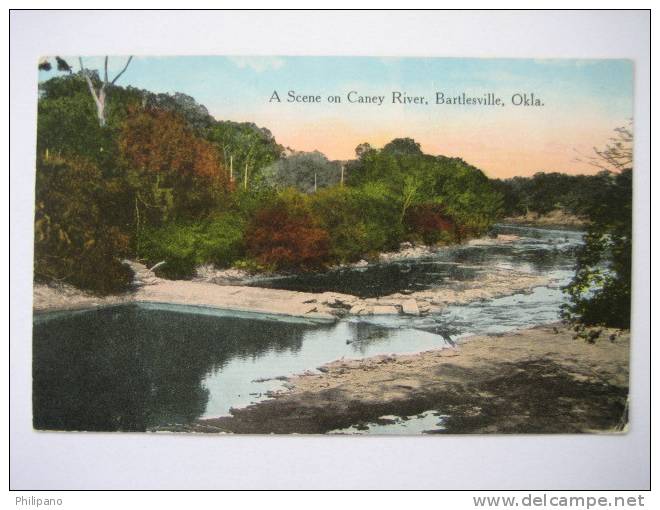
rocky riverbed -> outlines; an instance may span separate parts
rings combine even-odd
[[[524,292],[549,283],[546,278],[511,270],[501,269],[483,273],[470,282],[457,282],[449,288],[440,288],[405,294],[397,293],[382,297],[364,299],[351,295],[331,292],[315,293],[231,285],[220,285],[198,281],[166,280],[150,276],[149,284],[140,284],[136,290],[125,294],[101,297],[84,292],[67,285],[35,285],[33,307],[36,312],[81,309],[135,302],[150,303],[164,303],[207,307],[248,312],[276,314],[331,320],[349,315],[396,315],[400,314],[417,316],[440,311],[449,304],[461,304]]]
[[[619,432],[626,430],[629,363],[629,333],[615,330],[604,330],[594,345],[574,338],[571,330],[558,324],[537,327],[498,336],[486,336],[462,340],[457,347],[406,355],[391,355],[353,360],[342,359],[323,365],[318,372],[309,372],[288,378],[287,389],[271,393],[271,399],[232,412],[232,416],[198,421],[179,430],[203,432],[259,433],[325,433],[338,430],[367,428],[368,424],[391,421],[398,416],[409,416],[434,411],[444,417],[442,433],[550,433]]]
[[[134,272],[134,290],[123,294],[101,297],[84,292],[66,284],[50,285],[35,284],[33,306],[36,312],[88,308],[135,302],[176,304],[207,307],[247,312],[268,313],[328,320],[346,316],[391,315],[407,315],[416,316],[439,312],[449,304],[462,304],[530,291],[535,288],[551,283],[548,278],[512,269],[492,268],[478,272],[474,279],[447,283],[441,287],[414,292],[396,293],[376,298],[362,298],[348,294],[333,292],[314,293],[240,285],[249,277],[245,272],[233,269],[218,271],[204,266],[194,280],[168,280],[157,277],[154,272],[142,264],[126,260]],[[421,246],[404,245],[400,251],[381,255],[382,262],[419,258],[441,249]],[[501,236],[474,240],[470,243],[505,244],[516,240],[516,236]]]

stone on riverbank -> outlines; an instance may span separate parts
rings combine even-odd
[[[402,312],[407,315],[420,316],[420,311],[416,301],[412,299],[410,300],[406,300],[401,303],[402,308]]]
[[[372,307],[373,315],[396,315],[400,312],[395,306],[389,305],[376,305]]]

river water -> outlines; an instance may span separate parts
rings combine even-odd
[[[560,288],[571,279],[575,250],[581,242],[581,232],[498,225],[494,233],[518,235],[519,239],[505,244],[488,241],[445,249],[425,258],[370,265],[364,268],[347,268],[322,274],[260,280],[262,286],[313,291],[333,290],[368,297],[453,285],[498,267],[545,275],[553,282],[528,293],[448,307],[440,313],[421,317],[391,316],[354,317],[329,324],[302,319],[276,317],[181,306],[133,304],[85,311],[35,314],[33,341],[33,408],[35,428],[65,430],[143,431],[189,423],[197,419],[229,415],[231,407],[242,407],[266,398],[268,391],[280,389],[286,376],[315,369],[327,361],[393,353],[416,352],[444,346],[460,337],[486,333],[500,333],[527,326],[556,321],[564,297]],[[430,411],[416,417],[392,417],[372,426],[338,432],[407,433],[441,429],[441,416]]]

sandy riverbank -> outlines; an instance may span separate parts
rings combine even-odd
[[[141,286],[133,292],[105,297],[94,296],[67,285],[50,286],[38,284],[34,286],[33,309],[38,312],[92,308],[109,305],[136,303],[161,303],[209,307],[227,310],[295,316],[329,320],[348,315],[401,314],[418,315],[439,311],[447,305],[487,299],[523,292],[548,283],[547,279],[538,276],[507,270],[497,270],[479,275],[474,280],[467,282],[457,282],[449,288],[440,288],[408,294],[394,294],[379,298],[362,299],[351,295],[332,292],[312,293],[254,287],[222,285],[197,281],[166,280],[155,278],[150,284]]]
[[[629,366],[629,332],[608,331],[593,345],[572,337],[572,332],[558,324],[522,330],[501,336],[485,336],[462,341],[456,349],[442,349],[417,354],[381,356],[359,360],[338,360],[320,367],[321,373],[308,373],[288,379],[288,389],[273,394],[273,398],[233,412],[231,417],[201,420],[184,429],[202,432],[267,433],[321,433],[374,421],[385,415],[409,416],[429,410],[436,410],[447,416],[445,433],[558,433],[613,432],[625,430]]]
[[[443,287],[410,293],[397,293],[377,298],[362,299],[356,296],[334,292],[312,293],[256,287],[237,284],[219,284],[199,278],[192,280],[168,280],[157,277],[143,265],[133,261],[126,261],[135,272],[135,290],[123,294],[101,297],[87,293],[68,285],[52,285],[34,284],[33,309],[38,312],[81,309],[138,302],[202,306],[227,310],[295,316],[324,320],[331,320],[348,315],[421,315],[440,312],[445,306],[495,298],[507,295],[528,292],[537,287],[552,283],[546,278],[538,275],[500,268],[485,268],[479,271],[474,279],[467,281],[445,282]],[[392,254],[385,254],[385,260],[395,260],[401,257],[415,259],[426,255],[426,251],[411,247]],[[494,239],[473,240],[472,243],[510,243],[516,236],[500,236]]]

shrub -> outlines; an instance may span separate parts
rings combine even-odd
[[[344,262],[351,262],[380,251],[396,247],[400,241],[401,231],[397,222],[398,209],[393,201],[389,199],[384,188],[372,183],[359,188],[335,187],[318,192],[310,197],[311,207],[317,222],[330,234],[330,255],[333,260]]]
[[[65,159],[52,157],[47,161],[39,160],[37,164],[36,184],[35,237],[34,271],[36,280],[47,282],[58,281],[65,282],[96,293],[103,294],[124,290],[132,279],[132,271],[120,262],[120,258],[128,253],[130,238],[116,226],[108,222],[112,215],[105,212],[115,203],[115,192],[106,179],[102,179],[100,170],[87,160],[76,158]]]
[[[298,269],[307,270],[321,268],[330,260],[328,232],[317,225],[310,212],[306,198],[298,193],[289,190],[282,194],[275,204],[268,206],[257,211],[246,232],[246,242],[248,253],[261,264],[276,269],[294,270]]]
[[[229,266],[243,255],[243,220],[237,214],[226,213],[217,215],[206,221],[194,224],[173,222],[158,228],[146,229],[141,239],[141,254],[151,265],[163,261],[167,262],[157,270],[159,274],[169,278],[188,278],[194,276],[196,267],[200,265],[210,263],[220,268]]]
[[[438,204],[427,204],[414,205],[406,212],[405,221],[407,227],[411,233],[419,235],[426,244],[431,245],[435,244],[439,242],[453,239],[456,226],[452,218],[447,215],[443,206]]]
[[[584,244],[577,253],[576,272],[571,282],[564,290],[571,300],[562,306],[562,315],[565,320],[587,326],[604,326],[622,328],[630,328],[632,247],[632,170],[626,169],[618,174],[610,174],[605,189],[605,200],[591,207],[587,214],[591,222],[584,238]]]

